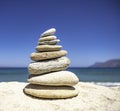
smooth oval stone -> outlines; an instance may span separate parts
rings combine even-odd
[[[38,45],[55,45],[61,41],[58,39],[55,40],[47,41],[38,42]]]
[[[30,76],[28,80],[29,83],[34,84],[44,85],[51,86],[72,86],[76,85],[79,81],[79,80],[75,74],[69,71],[59,71],[57,72],[47,73],[47,74],[35,76],[31,75]]]
[[[70,60],[66,57],[61,57],[56,59],[50,60],[49,60],[38,62],[30,63],[28,67],[29,74],[38,74],[36,75],[41,74],[57,71],[61,71],[64,70],[69,66],[70,62]]]
[[[41,98],[57,99],[69,98],[74,97],[78,95],[78,90],[73,87],[69,86],[63,87],[65,86],[56,87],[58,86],[51,87],[53,86],[45,86],[37,85],[29,84],[24,88],[24,92],[29,95],[34,97]]]
[[[51,59],[58,58],[66,55],[67,53],[67,51],[63,50],[59,51],[55,51],[47,52],[33,52],[30,56],[32,60],[37,61]]]
[[[41,37],[45,37],[51,35],[53,35],[56,31],[56,29],[54,28],[52,28],[47,30],[41,34]]]
[[[58,45],[38,45],[37,47],[36,45],[36,50],[39,51],[57,51],[61,50],[62,46]]]
[[[45,36],[47,37],[41,38],[40,37],[39,42],[48,41],[55,40],[56,38],[56,36]]]

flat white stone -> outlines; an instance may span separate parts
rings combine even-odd
[[[41,37],[45,37],[49,35],[53,35],[56,31],[56,29],[54,28],[52,28],[47,30],[41,34]]]
[[[41,74],[42,74],[50,72],[59,71],[65,70],[69,65],[70,64],[70,60],[66,57],[60,57],[60,58],[49,60],[47,60],[39,62],[30,63],[28,67],[28,70],[30,74],[38,74],[36,75]]]
[[[57,71],[59,72],[55,72],[44,74],[45,75],[32,76],[32,74],[28,80],[29,83],[34,84],[44,85],[53,86],[72,86],[76,85],[79,81],[79,80],[75,74],[69,71]]]

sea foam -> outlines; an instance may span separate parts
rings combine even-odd
[[[120,86],[120,82],[91,82],[98,85],[111,87],[118,86]]]

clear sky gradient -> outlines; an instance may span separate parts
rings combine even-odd
[[[63,48],[68,51],[67,57],[69,57],[71,61],[71,66],[75,66],[82,67],[91,65],[96,62],[110,60],[108,59],[120,58],[120,0],[0,0],[0,66],[12,66],[10,67],[19,66],[27,66],[31,61],[29,57],[31,53],[35,51],[35,48],[40,34],[47,29],[54,27],[57,31],[55,35],[62,41],[58,44],[62,44]]]

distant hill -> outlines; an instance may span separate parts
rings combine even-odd
[[[119,67],[120,69],[120,59],[111,59],[113,60],[109,60],[105,62],[97,62],[91,66],[89,67],[98,68],[108,68],[106,67],[110,68],[108,67],[113,68],[118,68]]]

